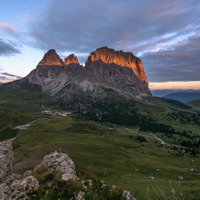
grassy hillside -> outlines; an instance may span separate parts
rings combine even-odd
[[[59,102],[55,101],[49,96],[43,93],[42,94],[42,89],[37,85],[32,84],[25,80],[24,81],[20,80],[21,81],[17,81],[1,85],[0,88],[0,107],[3,107],[15,110],[22,112],[31,113],[41,112],[42,109],[47,108],[54,108],[59,109]]]
[[[4,141],[3,140],[15,137],[18,132],[18,130],[13,129],[17,126],[26,124],[36,119],[44,118],[45,117],[49,115],[38,113],[34,113],[20,112],[17,110],[12,110],[4,107],[0,107],[0,141]]]
[[[194,92],[179,92],[166,95],[165,98],[167,98],[177,100],[182,102],[186,102],[195,100],[200,99],[200,92],[198,91]]]
[[[192,106],[194,110],[200,111],[200,99],[196,100],[188,102],[187,101],[187,105],[191,106],[191,108]]]
[[[170,191],[169,182],[171,179],[173,188],[178,191],[179,189],[179,181],[178,176],[182,176],[184,180],[181,184],[182,190],[188,199],[195,199],[199,193],[198,185],[200,182],[200,177],[197,172],[189,172],[189,169],[195,165],[199,166],[200,162],[199,158],[195,158],[188,153],[182,153],[180,148],[174,149],[168,146],[162,146],[157,140],[146,137],[146,142],[142,142],[135,133],[125,129],[120,126],[114,126],[113,129],[109,127],[98,125],[93,122],[79,121],[70,117],[60,117],[56,117],[43,121],[39,121],[33,124],[29,129],[25,130],[13,141],[14,153],[14,171],[19,173],[32,168],[42,160],[43,156],[53,151],[57,150],[68,154],[75,161],[76,170],[79,175],[83,174],[88,170],[96,173],[99,178],[104,180],[109,184],[114,184],[123,189],[130,190],[133,196],[139,199],[146,199],[147,187],[153,192],[153,187],[162,186],[165,193]],[[143,177],[155,176],[155,180],[145,179]],[[159,173],[156,169],[160,169]]]
[[[36,119],[42,118],[46,115],[41,115],[41,110],[54,108],[59,109],[59,103],[52,101],[50,97],[46,95],[41,93],[41,89],[39,86],[30,84],[26,81],[22,82],[18,81],[13,82],[15,83],[10,83],[4,84],[0,86],[0,141],[11,138],[15,137],[18,131],[13,128],[20,125],[26,124]]]
[[[50,153],[55,150],[66,153],[74,160],[77,173],[81,176],[88,170],[93,172],[101,179],[105,180],[109,184],[114,184],[123,189],[130,190],[133,196],[139,199],[148,199],[148,196],[155,195],[153,188],[162,187],[164,192],[169,193],[170,191],[169,181],[171,180],[172,187],[179,191],[179,181],[178,176],[184,177],[184,181],[181,181],[181,188],[188,199],[198,199],[200,178],[197,171],[189,173],[189,169],[196,165],[199,166],[200,162],[199,158],[200,114],[195,111],[192,104],[187,105],[180,102],[168,99],[148,97],[139,102],[122,96],[110,89],[106,91],[107,96],[97,97],[82,93],[73,97],[67,103],[65,99],[61,101],[43,94],[40,87],[24,81],[6,84],[0,87],[0,140],[2,140],[14,137],[18,133],[13,128],[19,125],[25,124],[37,119],[43,118],[47,115],[41,114],[41,110],[62,110],[73,111],[72,117],[56,117],[45,120],[38,121],[31,125],[28,129],[21,132],[13,142],[14,156],[14,171],[18,173],[22,173],[28,169],[32,169],[42,160],[43,156]],[[159,141],[155,139],[156,136],[168,143],[174,144],[179,146],[161,145]],[[155,177],[155,179],[147,179],[143,177]],[[142,136],[137,134],[147,135]]]

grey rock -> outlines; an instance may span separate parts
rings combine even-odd
[[[48,155],[46,155],[43,159],[43,160],[34,170],[35,172],[38,168],[45,167],[46,171],[50,172],[54,170],[59,170],[64,172],[63,176],[62,174],[62,179],[66,181],[71,180],[77,180],[77,176],[76,175],[74,162],[69,157],[67,154],[59,153],[56,151]]]
[[[3,141],[5,142],[0,142],[0,183],[1,183],[5,182],[7,178],[11,177],[13,169],[12,165],[13,161],[13,155],[12,146],[12,142],[10,141]]]
[[[61,98],[63,96],[68,97],[68,93],[77,93],[77,89],[85,92],[90,91],[102,92],[100,88],[110,88],[118,92],[123,95],[136,98],[141,99],[142,96],[151,96],[151,93],[148,87],[148,83],[141,60],[130,52],[117,51],[110,49],[106,47],[102,47],[93,52],[91,52],[86,62],[84,67],[78,63],[77,56],[76,58],[73,54],[66,58],[64,64],[54,50],[50,50],[45,54],[43,59],[39,63],[36,69],[35,69],[24,79],[21,81],[27,80],[31,83],[36,84],[41,86],[44,92],[52,96],[57,96],[57,98]]]
[[[29,176],[27,177],[22,180],[17,180],[13,181],[13,182],[10,187],[11,189],[15,191],[17,190],[21,192],[30,192],[38,190],[39,186],[39,181],[38,183],[37,179],[32,176]]]
[[[32,173],[32,171],[27,171],[23,174],[23,178],[25,178],[31,175]]]
[[[129,191],[124,190],[123,193],[122,197],[123,196],[125,198],[127,199],[125,200],[136,200],[136,198],[135,198],[131,195]]]
[[[76,198],[74,199],[77,200],[84,200],[85,192],[79,191],[79,193],[78,193]]]
[[[179,176],[179,180],[184,180],[182,179],[184,178]]]
[[[1,185],[0,183],[0,199],[8,199],[9,197],[12,193],[11,188],[10,190],[9,185],[8,187],[6,183],[2,183]]]

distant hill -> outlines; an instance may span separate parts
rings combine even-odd
[[[166,89],[162,89],[164,90],[151,90],[152,95],[155,97],[163,97],[167,95],[172,93],[181,92],[181,90]]]
[[[194,93],[199,92],[200,94],[200,90],[186,89],[164,89],[160,90],[151,90],[152,95],[155,97],[165,97],[165,96],[170,94],[171,95],[173,93]]]
[[[166,98],[177,100],[183,102],[187,102],[200,99],[200,91],[197,91],[193,92],[182,92],[172,93],[165,96],[163,97]]]
[[[191,101],[186,104],[193,107],[197,110],[200,111],[200,99],[192,101]]]

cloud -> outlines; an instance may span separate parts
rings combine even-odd
[[[49,1],[44,11],[40,13],[40,16],[31,17],[27,23],[28,30],[20,30],[8,24],[0,23],[0,28],[14,37],[19,43],[45,51],[54,48],[61,55],[68,55],[72,53],[77,55],[80,63],[84,63],[89,53],[99,47],[106,46],[118,50],[131,51],[143,61],[145,71],[150,82],[177,81],[191,81],[200,80],[200,59],[199,55],[200,49],[200,20],[199,16],[200,10],[200,2],[196,0],[176,0],[170,1],[150,0],[128,0],[124,1],[118,0],[103,0],[99,1],[89,0],[78,0],[74,1],[68,0],[57,0],[55,1]],[[0,39],[0,55],[13,55],[19,52],[19,47],[14,43]]]
[[[147,66],[147,75],[149,79],[153,82],[176,81],[199,81],[200,79],[200,60],[199,56],[200,48],[200,34],[196,34],[187,39],[187,40],[183,41],[172,46],[174,50],[162,50],[155,52],[149,52],[144,54],[143,58],[143,62],[144,66]]]
[[[13,77],[16,77],[16,75],[10,74],[5,72],[0,74],[4,75],[11,76]]]
[[[1,76],[0,74],[0,84],[13,81],[13,79],[11,79],[5,76]]]
[[[31,24],[31,30],[30,34],[34,39],[34,46],[43,50],[47,50],[51,48],[54,48],[61,53],[66,51],[77,54],[82,63],[86,57],[85,55],[99,47],[106,46],[119,50],[130,51],[142,58],[149,81],[153,82],[182,80],[200,80],[200,70],[199,66],[200,60],[199,54],[200,50],[199,45],[200,20],[199,16],[200,8],[200,3],[194,0],[189,1],[185,0],[166,1],[154,0],[135,1],[129,0],[125,1],[115,0],[105,0],[99,1],[87,0],[68,1],[59,0],[55,1],[50,1],[47,11],[44,15],[41,20]]]
[[[0,82],[5,82],[3,83],[12,81],[17,80],[22,78],[24,77],[16,76],[16,75],[5,72],[1,73],[0,74]]]
[[[0,76],[0,80],[4,80],[2,81],[7,80],[11,80],[9,79],[4,76]]]
[[[21,53],[19,49],[19,45],[15,43],[10,40],[5,40],[1,38],[0,39],[0,56],[13,56],[13,55]]]
[[[3,29],[8,32],[12,34],[18,31],[12,26],[8,24],[2,23],[0,21],[0,28]]]

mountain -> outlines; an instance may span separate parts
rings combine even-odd
[[[165,89],[161,90],[151,90],[152,95],[155,97],[163,97],[167,95],[173,93],[179,92],[183,91],[179,89],[180,90],[168,89]]]
[[[164,97],[164,98],[168,98],[176,100],[183,102],[187,102],[200,99],[200,91],[191,91],[187,92],[182,92],[172,93],[165,96]]]
[[[64,97],[70,97],[79,93],[86,92],[97,95],[102,94],[100,95],[107,96],[103,90],[110,89],[124,96],[140,99],[144,96],[151,96],[151,93],[148,87],[148,83],[141,60],[135,56],[130,52],[116,51],[106,47],[102,47],[93,52],[91,52],[85,63],[85,67],[79,64],[77,57],[72,54],[67,57],[64,62],[60,59],[55,50],[52,49],[47,52],[37,66],[28,76],[21,80],[22,81],[28,80],[31,84],[36,84],[42,87],[43,92],[48,94],[57,98]]]
[[[152,97],[148,87],[148,83],[140,59],[129,53],[110,49],[103,47],[90,54],[84,67],[79,64],[76,56],[72,54],[63,61],[53,49],[49,51],[34,70],[24,79],[0,85],[0,140],[13,138],[14,162],[14,173],[19,173],[23,176],[15,174],[12,178],[20,178],[16,181],[10,179],[3,185],[0,195],[9,194],[24,195],[16,192],[15,188],[22,183],[30,184],[22,179],[27,173],[22,175],[25,171],[34,169],[42,160],[44,156],[56,150],[70,155],[76,165],[77,172],[80,176],[79,185],[72,182],[64,183],[60,181],[63,174],[58,172],[48,174],[43,167],[32,174],[39,182],[41,188],[37,194],[29,193],[34,199],[45,198],[54,199],[54,194],[58,198],[62,199],[61,195],[69,195],[68,188],[74,196],[74,187],[79,191],[86,192],[83,186],[82,180],[86,180],[89,195],[97,191],[102,195],[104,191],[98,180],[106,180],[108,184],[113,183],[116,187],[110,188],[114,196],[113,188],[119,193],[118,187],[128,190],[138,199],[157,199],[161,196],[156,196],[154,188],[148,194],[146,188],[152,184],[158,189],[162,187],[162,194],[170,195],[168,191],[180,191],[179,179],[184,180],[181,190],[186,199],[199,199],[199,189],[198,185],[200,178],[197,171],[200,164],[200,142],[199,138],[200,126],[200,113],[186,104],[170,99]],[[164,180],[171,180],[174,189]],[[90,187],[90,183],[94,183],[95,191]],[[43,111],[52,111],[52,116]],[[143,101],[136,101],[143,96]],[[109,195],[110,199],[120,199],[115,197],[113,198]],[[64,113],[71,113],[64,117]],[[93,199],[91,196],[84,199]],[[194,104],[198,107],[198,101]],[[108,199],[106,195],[104,199]],[[109,190],[106,190],[107,195]]]
[[[171,95],[173,93],[191,93],[200,92],[200,90],[186,89],[165,89],[161,90],[151,90],[152,95],[155,97],[164,97],[170,94]]]

